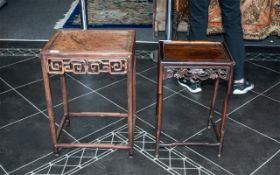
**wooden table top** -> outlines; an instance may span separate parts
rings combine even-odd
[[[135,43],[135,30],[94,30],[66,29],[62,29],[64,30],[59,30],[51,37],[49,41],[42,50],[41,53],[47,55],[82,55],[95,56],[118,55],[131,54],[133,50]]]
[[[215,63],[221,62],[226,63],[231,63],[232,59],[229,53],[224,44],[220,42],[198,41],[161,41],[160,43],[162,58],[160,59],[164,62],[191,62],[196,63],[200,62]]]

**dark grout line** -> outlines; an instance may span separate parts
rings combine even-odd
[[[267,67],[253,62],[248,60],[249,61],[245,61],[258,67],[259,67],[272,71],[276,73],[280,74],[280,72],[277,71]]]
[[[113,83],[100,88],[96,90],[93,90],[89,93],[93,93],[107,87],[112,86],[112,85],[124,80],[125,78],[118,81],[114,82]],[[140,73],[142,73],[149,70],[150,69],[154,68],[152,67],[148,69],[140,72],[138,73],[137,74],[142,77],[151,81],[154,83],[155,83],[155,81],[150,79],[145,76]],[[139,110],[138,112],[144,110],[149,107],[155,104],[156,103],[153,103]],[[169,97],[177,94],[176,93],[176,91],[173,90],[167,87],[164,87],[174,92],[172,95],[168,96]],[[185,89],[181,89],[183,90],[177,91],[177,93],[178,94],[185,97],[186,98],[190,100],[190,99],[182,94],[179,93]],[[268,90],[268,89],[262,93],[256,93],[259,95],[255,97],[264,96],[266,96],[262,94]],[[252,129],[247,126],[242,124],[242,125],[256,132],[257,130]],[[18,87],[7,91],[12,91],[12,90],[16,91],[17,88],[20,88]],[[246,104],[245,105],[251,102],[249,99],[248,103],[246,102],[245,102]],[[31,84],[33,83],[31,82],[25,85]],[[271,160],[274,156],[275,158],[276,153],[273,157],[272,155]],[[262,133],[258,132],[256,133],[258,133],[262,135]],[[255,170],[261,169],[260,168],[262,167],[260,167]],[[73,78],[72,75],[70,78],[74,79]],[[43,80],[41,79],[39,80],[35,80],[38,81]],[[80,97],[74,97],[77,99]],[[38,114],[42,112],[39,112],[35,114]],[[280,151],[280,149],[277,153],[277,155]],[[268,162],[266,162],[262,165],[264,165]],[[81,82],[80,84],[81,84],[85,85]],[[241,124],[241,123],[236,122],[239,124]],[[267,137],[271,139],[270,137],[266,136]],[[7,84],[9,83],[3,82]],[[108,100],[106,97],[104,98]],[[233,119],[231,120],[235,122]],[[88,136],[84,136],[82,137],[86,137]],[[255,93],[257,92],[252,91]],[[254,172],[251,173],[255,173],[255,171]],[[1,76],[0,79],[1,81]],[[98,94],[100,95],[99,92]],[[101,95],[103,96],[102,93]],[[202,105],[205,107],[203,104]],[[44,111],[46,110],[41,110]],[[156,67],[155,65],[154,67]],[[78,79],[77,81],[79,81]],[[61,105],[60,103],[59,105]],[[33,115],[35,115],[34,113]],[[265,136],[264,134],[263,136]],[[79,138],[78,140],[80,140]],[[278,83],[279,85],[279,82]]]
[[[104,88],[106,88],[126,79],[127,78],[122,78],[124,79],[119,80],[108,85],[106,85],[102,87],[95,90],[95,91],[93,89],[91,92],[87,93],[81,95],[68,100],[68,102],[70,102],[75,101],[75,100],[95,92],[96,91],[102,90]],[[41,112],[36,112],[38,113],[32,114],[30,115],[18,120],[12,122],[7,124],[4,126],[0,127],[0,130],[9,126],[15,124],[31,117],[36,115],[40,113]],[[18,86],[14,88],[12,88],[6,91],[0,93],[0,95],[4,94],[5,93],[9,93],[7,92],[14,91],[15,88],[15,90],[26,86],[37,82],[42,81],[42,79],[38,79],[38,80],[33,81],[23,85]],[[64,103],[60,103],[56,105],[54,105],[54,108],[56,108],[62,105]],[[40,111],[45,112],[47,111],[47,109],[43,109]],[[50,77],[54,77],[56,75],[50,75]],[[69,76],[68,73],[66,75],[70,77],[71,79],[73,78]],[[146,71],[145,69],[144,71],[140,71],[142,72]]]
[[[251,126],[248,126],[245,124],[234,119],[230,117],[227,118],[235,123],[240,125],[241,126],[245,127],[250,130],[267,138],[279,144],[280,144],[280,141],[277,140],[259,131],[255,129],[250,127]]]
[[[42,81],[42,79],[39,79],[32,81],[28,83],[15,87],[14,86],[14,90],[15,88],[16,90],[24,87],[30,85],[34,84],[38,82]],[[2,92],[0,92],[0,95],[4,94],[8,92],[13,91],[13,89],[10,89]],[[51,78],[55,76],[56,75],[50,75],[49,77]]]
[[[115,105],[121,109],[127,112],[127,111],[128,110],[123,107],[119,105],[113,101],[107,98],[95,90],[94,90],[90,87],[84,84],[83,83],[72,76],[67,74],[67,76],[68,76],[81,85],[89,90],[93,93],[96,93],[97,94],[108,101]]]
[[[280,82],[278,82],[269,88],[260,93],[257,92],[253,90],[250,91],[256,94],[258,95],[253,98],[247,101],[230,112],[228,115],[230,115],[236,111],[240,109],[249,103],[261,96],[263,96],[269,98],[274,101],[275,101],[274,99],[270,98],[271,97],[268,97],[265,95],[264,94],[275,87],[279,84],[280,84]],[[277,100],[276,100],[277,103],[279,101]]]
[[[36,56],[28,58],[27,58],[13,63],[2,66],[0,68],[1,69],[15,65],[23,62],[32,60],[37,58],[39,57],[34,57]],[[1,61],[1,57],[0,59]]]
[[[162,86],[165,88],[173,92],[173,93],[177,93],[179,95],[184,97],[193,102],[207,109],[208,109],[210,108],[206,106],[203,104],[199,103],[199,102],[194,100],[194,99],[188,97],[180,93],[178,93],[172,89],[166,86]],[[140,76],[156,84],[157,84],[157,82],[149,78],[144,75],[140,74],[137,74]],[[183,88],[185,89],[179,90],[180,92],[186,89],[187,88]],[[214,111],[218,114],[221,114],[217,111]]]
[[[278,154],[280,154],[280,149],[268,159],[262,164],[252,172],[251,171],[250,175],[253,175],[259,171],[257,170],[259,170],[269,162]]]
[[[2,81],[11,88],[20,96],[27,102],[32,106],[38,111],[42,114],[47,118],[49,117],[35,105],[30,101],[23,95],[15,89],[8,83],[0,77],[1,82]],[[73,139],[77,141],[76,138],[69,133],[67,131],[63,130],[65,133]],[[55,123],[58,125],[60,124]]]
[[[29,115],[20,119],[9,123],[3,126],[0,126],[0,130],[1,130],[12,125],[23,121],[30,118],[35,116],[39,114],[40,114],[40,112],[36,112],[36,113]]]
[[[261,96],[265,97],[275,102],[280,103],[280,101],[266,95],[262,94]]]
[[[184,147],[188,149],[199,156],[215,165],[224,170],[230,174],[234,174],[232,173],[231,172],[220,165],[214,162],[208,158],[204,156],[196,151],[186,146]],[[139,117],[137,117],[140,121],[152,128],[155,129],[155,127],[143,119]],[[177,140],[168,134],[162,131],[161,130],[161,134],[165,135],[168,138],[174,141],[178,141]],[[198,132],[193,135],[195,135],[200,134],[198,133],[203,132],[201,130],[199,131]],[[206,128],[202,129],[203,130]]]
[[[2,165],[1,163],[0,166],[1,170],[2,169],[5,174],[3,175],[8,175],[8,173]]]
[[[280,141],[278,141],[270,137],[265,134],[258,131],[240,122],[236,122],[234,119],[230,118],[230,115],[234,112],[240,109],[246,105],[251,102],[258,97],[262,95],[257,93],[255,94],[259,94],[257,96],[250,100],[249,100],[242,105],[235,109],[229,113],[228,114],[228,118],[242,126],[247,126],[245,127],[255,132],[256,133],[260,134],[278,143],[280,143]],[[180,93],[182,90],[178,93],[175,91],[174,92],[179,95],[192,101],[193,102],[194,102],[203,107],[204,107],[209,110],[209,107],[206,106]],[[144,78],[146,78],[146,79],[151,81],[152,82],[156,83],[155,81],[148,78],[143,75],[140,75]],[[189,139],[193,137],[201,132],[206,129],[208,128],[205,128],[203,129],[194,135],[190,137],[189,138]],[[217,111],[213,111],[216,113],[220,115],[221,115],[221,113]],[[272,87],[268,89],[268,90],[279,84],[280,84],[280,82],[278,83]],[[221,119],[219,119],[215,122],[217,122]],[[173,91],[173,90],[167,87],[169,89]]]

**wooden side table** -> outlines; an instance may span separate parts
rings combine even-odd
[[[136,98],[136,90],[135,88],[136,82],[135,38],[135,31],[131,30],[59,30],[53,35],[49,41],[41,51],[41,62],[44,85],[45,95],[49,119],[52,143],[53,145],[54,153],[58,153],[58,148],[73,148],[77,147],[122,149],[129,150],[129,155],[132,156],[133,152],[135,120]],[[127,74],[127,79],[128,109],[128,113],[104,112],[69,112],[65,73],[97,75],[103,73],[107,73],[112,75],[119,74]],[[59,138],[65,123],[69,122],[71,117],[80,117],[78,116],[92,117],[90,116],[101,117],[123,117],[128,119],[128,144],[126,145],[98,144],[86,143],[59,143]],[[63,101],[64,115],[58,128],[55,127],[54,113],[52,99],[49,74],[56,74],[60,75]]]
[[[219,42],[189,41],[159,41],[159,46],[158,78],[157,116],[156,137],[156,149],[155,153],[158,157],[160,146],[191,146],[195,145],[206,146],[219,146],[218,155],[220,158],[223,147],[224,136],[226,119],[227,119],[228,103],[228,99],[231,92],[234,62],[224,44]],[[184,78],[202,81],[208,79],[215,79],[215,84],[214,91],[210,107],[210,110],[208,122],[208,127],[214,126],[213,128],[217,138],[217,142],[213,143],[203,142],[179,142],[164,144],[160,144],[160,138],[162,123],[162,112],[163,106],[162,102],[163,98],[163,80],[171,77],[180,78],[186,77]],[[219,130],[217,129],[213,120],[213,113],[215,106],[219,83],[220,78],[227,81],[227,88],[223,103],[221,121]]]

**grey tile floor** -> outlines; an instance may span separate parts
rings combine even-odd
[[[226,131],[224,151],[222,158],[217,158],[217,148],[193,147],[187,147],[165,148],[161,149],[159,158],[154,158],[154,137],[156,94],[156,73],[157,65],[149,59],[152,51],[137,50],[137,117],[135,136],[135,154],[134,158],[129,158],[126,151],[106,149],[63,149],[59,157],[55,157],[52,152],[40,66],[39,49],[32,49],[0,48],[0,175],[43,174],[47,175],[56,174],[104,174],[112,175],[123,174],[152,175],[175,174],[190,175],[194,174],[201,175],[233,175],[257,175],[266,174],[275,175],[279,174],[280,154],[280,68],[280,62],[270,57],[278,58],[280,54],[260,54],[248,53],[246,64],[247,77],[255,84],[255,89],[247,94],[239,96],[231,96]],[[162,142],[167,142],[172,140],[211,139],[211,132],[206,127],[206,123],[212,87],[211,82],[203,84],[203,92],[198,94],[191,94],[177,84],[176,80],[171,79],[164,82],[164,114]],[[69,94],[70,109],[74,111],[126,111],[126,97],[125,92],[126,76],[82,76],[67,74]],[[79,118],[72,121],[71,126],[66,128],[63,132],[62,140],[70,142],[97,142],[126,143],[126,120],[107,118],[102,119],[90,118]],[[51,76],[54,97],[55,113],[58,122],[62,112],[62,104],[58,77]],[[216,108],[215,115],[217,123],[219,122],[220,108]],[[222,96],[218,96],[218,104],[221,104]],[[267,59],[254,59],[254,57],[267,57]],[[219,90],[223,93],[223,85]]]

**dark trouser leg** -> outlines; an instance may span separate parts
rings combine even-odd
[[[189,0],[189,26],[190,24],[189,31],[189,40],[207,40],[207,36],[206,34],[208,23],[208,12],[209,0]]]
[[[245,50],[244,46],[243,33],[241,23],[241,21],[240,0],[221,0],[220,3],[222,11],[222,17],[224,32],[224,39],[227,46],[232,56],[236,63],[235,69],[234,72],[234,79],[237,80],[244,78],[244,70]]]

